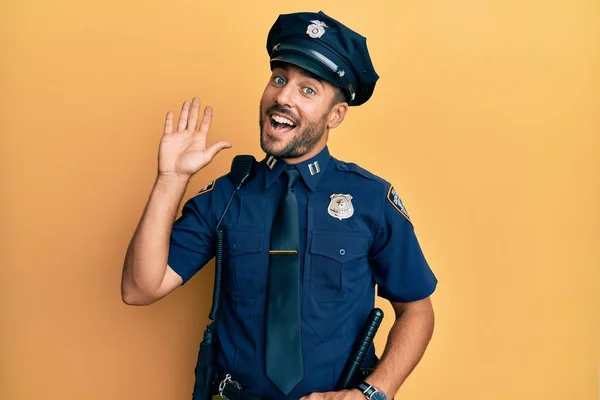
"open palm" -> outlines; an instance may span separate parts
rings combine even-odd
[[[212,121],[212,108],[206,106],[199,129],[196,129],[198,121],[200,102],[198,98],[193,98],[191,102],[186,100],[183,104],[176,131],[173,126],[173,113],[169,112],[166,117],[164,130],[159,149],[159,174],[174,174],[189,177],[211,162],[217,153],[226,148],[232,147],[230,143],[225,141],[219,141],[207,147],[207,135]]]

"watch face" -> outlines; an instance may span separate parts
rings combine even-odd
[[[370,398],[372,400],[387,400],[387,397],[384,392],[378,391],[372,394]]]

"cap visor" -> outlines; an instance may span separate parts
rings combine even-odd
[[[335,86],[343,87],[337,75],[333,71],[307,56],[293,52],[284,52],[286,53],[281,53],[271,59],[271,63],[279,61],[292,64],[311,72],[321,78]]]

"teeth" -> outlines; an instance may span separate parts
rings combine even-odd
[[[272,118],[275,121],[279,123],[286,124],[287,124],[291,126],[295,126],[295,124],[291,121],[283,117],[277,115],[273,115]]]

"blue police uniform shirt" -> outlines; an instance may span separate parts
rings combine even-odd
[[[354,344],[370,311],[374,308],[375,284],[379,296],[395,302],[408,302],[428,297],[435,289],[438,281],[426,262],[405,209],[391,184],[354,164],[334,159],[326,146],[320,153],[311,159],[296,165],[302,177],[295,187],[299,210],[300,232],[300,265],[302,301],[302,348],[305,372],[304,378],[287,398],[298,398],[309,393],[333,390]],[[271,227],[279,201],[285,190],[284,161],[269,157],[256,164],[252,175],[235,196],[221,224],[224,231],[223,271],[221,309],[217,325],[217,334],[220,345],[218,364],[224,373],[229,373],[248,393],[274,399],[286,398],[270,381],[265,372],[265,324],[270,234]],[[173,225],[168,263],[172,269],[182,277],[184,284],[215,255],[217,224],[235,187],[227,175],[216,180],[185,203],[182,214]],[[367,359],[374,357],[372,347]]]

